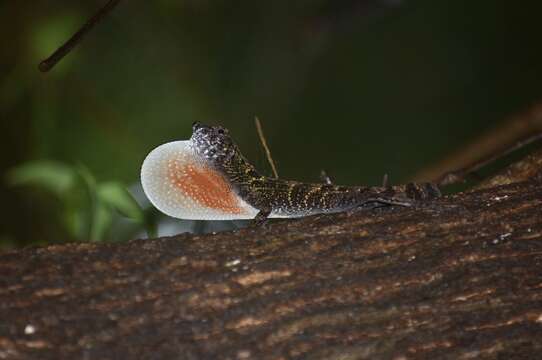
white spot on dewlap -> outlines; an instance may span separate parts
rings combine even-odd
[[[154,206],[165,214],[176,218],[196,220],[218,220],[251,219],[255,217],[258,211],[241,199],[232,189],[229,183],[222,175],[206,164],[205,160],[198,157],[194,152],[190,141],[176,141],[161,145],[150,152],[144,161],[141,170],[141,182],[146,195]]]

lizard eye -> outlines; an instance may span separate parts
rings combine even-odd
[[[224,128],[220,127],[217,132],[219,133],[217,134],[223,135],[228,133],[228,130]]]

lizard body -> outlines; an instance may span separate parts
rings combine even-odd
[[[323,183],[309,183],[271,178],[261,175],[249,161],[245,158],[224,128],[194,123],[192,137],[187,141],[177,141],[162,145],[152,151],[145,160],[142,167],[141,178],[144,191],[154,206],[168,215],[184,219],[217,220],[283,218],[292,218],[324,213],[330,213],[390,205],[409,206],[418,201],[440,196],[438,188],[432,184],[410,184],[395,186],[372,187],[360,186],[341,186]]]

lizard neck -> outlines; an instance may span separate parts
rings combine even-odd
[[[220,171],[229,181],[232,185],[237,190],[244,185],[252,183],[256,179],[262,179],[264,178],[256,169],[242,154],[238,152],[226,163],[218,165]]]

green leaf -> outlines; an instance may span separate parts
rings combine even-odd
[[[39,186],[61,197],[74,186],[75,178],[75,172],[73,168],[67,165],[55,161],[41,160],[24,163],[14,168],[9,171],[6,178],[8,185],[14,186],[29,185]]]
[[[102,241],[105,239],[105,235],[109,229],[112,223],[113,215],[111,209],[98,199],[95,203],[93,209],[92,219],[90,231],[90,241]]]
[[[98,185],[97,192],[99,199],[125,216],[139,222],[143,222],[144,216],[143,211],[133,197],[121,183],[115,182],[106,182]]]
[[[75,172],[83,182],[88,191],[91,196],[93,196],[96,191],[96,180],[92,173],[90,171],[86,166],[82,164],[78,164],[75,168]]]
[[[67,207],[64,211],[61,218],[63,226],[73,239],[80,241],[84,240],[88,240],[88,233],[86,224],[87,214],[79,208],[77,208],[73,207]]]

